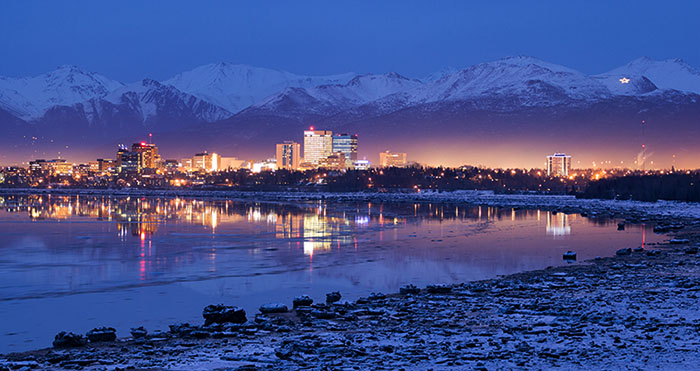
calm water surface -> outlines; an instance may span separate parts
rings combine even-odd
[[[290,303],[294,295],[307,294],[322,302],[326,292],[338,290],[349,300],[375,292],[395,293],[402,284],[456,283],[563,264],[562,252],[575,249],[580,260],[613,255],[616,249],[661,241],[648,227],[628,226],[625,231],[617,231],[615,222],[588,219],[579,215],[554,214],[546,211],[447,206],[424,204],[338,204],[319,202],[297,204],[167,198],[35,196],[0,197],[0,338],[0,353],[48,347],[55,334],[62,330],[84,333],[95,326],[115,326],[120,336],[127,336],[129,328],[144,325],[150,330],[167,330],[167,325],[178,322],[202,323],[201,309],[208,304],[221,303],[245,307],[251,319],[259,305],[270,302]]]

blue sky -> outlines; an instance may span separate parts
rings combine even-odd
[[[528,55],[574,68],[586,73],[601,73],[644,55],[657,59],[682,58],[693,66],[700,67],[700,48],[696,47],[700,34],[700,2],[680,1],[356,1],[123,1],[4,1],[0,3],[0,76],[19,76],[43,73],[63,64],[72,64],[126,82],[145,78],[164,79],[176,73],[207,63],[222,61],[282,69],[301,74],[325,74],[345,72],[396,72],[413,77],[422,77],[434,71],[449,67],[462,67],[511,55]]]

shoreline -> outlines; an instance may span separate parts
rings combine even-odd
[[[45,349],[0,356],[0,370],[33,367],[48,369],[80,368],[90,370],[115,370],[130,367],[154,367],[158,369],[289,369],[329,367],[334,368],[414,369],[515,368],[648,368],[652,367],[691,368],[700,361],[700,342],[694,341],[700,325],[700,312],[684,309],[697,307],[700,288],[700,260],[697,255],[700,232],[697,219],[689,216],[671,217],[643,212],[643,203],[626,214],[620,211],[628,202],[615,208],[594,209],[595,204],[574,205],[570,198],[538,207],[536,199],[516,205],[502,206],[524,198],[480,193],[423,194],[410,200],[395,195],[335,194],[274,195],[263,202],[310,201],[427,202],[472,204],[487,199],[495,204],[500,197],[503,204],[489,206],[549,209],[564,212],[586,212],[592,217],[615,217],[638,222],[682,223],[684,228],[674,227],[681,243],[655,245],[651,251],[633,251],[629,254],[593,260],[581,264],[518,273],[494,279],[421,289],[419,293],[375,295],[349,303],[322,305],[280,314],[247,313],[248,323],[241,325],[232,324],[179,326],[166,333],[155,333],[141,339],[121,338],[116,341],[91,343],[82,347],[63,349]],[[249,193],[237,192],[245,200],[258,200]],[[206,198],[232,197],[222,195],[197,195]],[[148,193],[141,196],[166,197],[170,195]],[[198,197],[179,194],[172,197]]]

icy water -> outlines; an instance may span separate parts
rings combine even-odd
[[[149,330],[167,330],[167,325],[179,322],[202,323],[201,309],[212,302],[245,307],[251,319],[261,304],[273,302],[291,303],[293,297],[305,293],[322,302],[326,292],[339,290],[347,300],[375,292],[393,293],[403,284],[456,283],[563,264],[562,252],[576,250],[579,261],[597,256],[612,256],[616,249],[660,241],[663,237],[654,235],[649,228],[628,225],[625,231],[616,231],[616,222],[543,211],[413,204],[338,204],[315,202],[297,204],[167,198],[35,196],[0,197],[0,353],[49,347],[54,335],[62,330],[84,333],[91,328],[105,325],[117,328],[119,336],[128,336],[129,327],[145,326]]]

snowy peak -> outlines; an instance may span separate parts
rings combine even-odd
[[[103,97],[113,90],[120,88],[124,84],[94,73],[84,71],[77,67],[68,65],[64,65],[48,73],[28,78],[0,78],[0,105],[12,112],[25,119],[38,117],[51,107],[56,106],[68,106],[91,99]]]
[[[226,118],[232,115],[229,111],[181,91],[175,87],[161,83],[155,80],[146,78],[136,83],[125,86],[115,90],[105,97],[104,100],[113,104],[125,106],[132,110],[140,112],[144,122],[158,115],[182,112],[190,112],[201,120],[209,122]]]
[[[645,57],[641,57],[623,66],[615,69],[603,75],[609,75],[620,76],[617,78],[624,78],[629,76],[643,76],[647,78],[656,86],[660,89],[671,89],[700,94],[700,71],[692,67],[681,59],[655,60]]]
[[[291,87],[311,87],[324,84],[346,83],[354,76],[350,74],[327,76],[302,76],[283,71],[222,62],[198,67],[190,71],[179,74],[168,80],[164,83],[172,85],[183,91],[220,106],[231,112],[237,112],[260,101],[269,96]]]
[[[470,99],[489,96],[518,96],[526,99],[530,95],[533,99],[533,103],[537,101],[546,101],[551,102],[551,98],[562,100],[566,98],[586,100],[604,98],[610,95],[609,91],[599,82],[575,70],[529,57],[507,57],[497,61],[475,65],[451,74],[446,74],[441,78],[430,83],[430,87],[416,97],[419,101],[430,102],[449,100]]]
[[[658,87],[646,77],[641,75],[628,74],[602,74],[593,77],[607,87],[613,95],[632,96],[642,95],[652,92],[657,91]]]
[[[322,107],[333,107],[334,111],[360,106],[395,94],[404,93],[415,90],[424,84],[420,81],[408,78],[394,72],[385,74],[368,74],[356,76],[344,84],[328,84],[305,88],[288,88],[277,94],[266,99],[255,105],[255,107],[271,111],[278,110],[282,104],[287,105],[291,102],[302,102],[307,103],[314,102],[311,110],[315,111]]]

